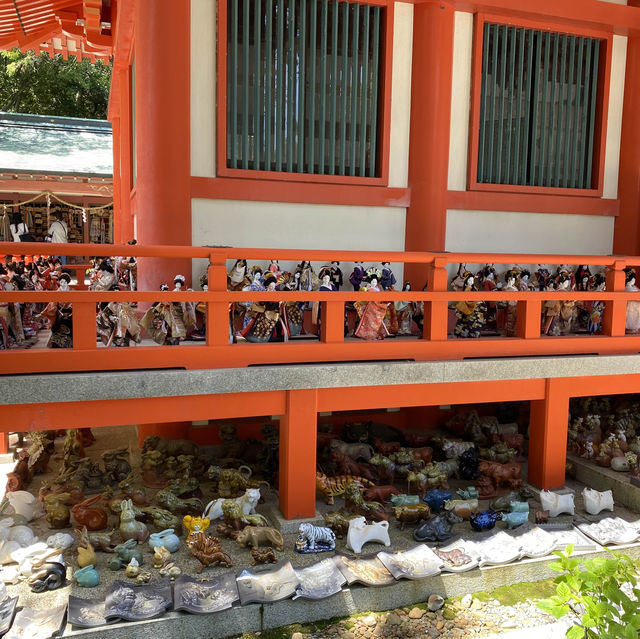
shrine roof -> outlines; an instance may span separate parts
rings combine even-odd
[[[0,112],[0,172],[11,173],[37,173],[111,176],[113,172],[112,137],[111,125],[109,121],[47,116],[18,114]]]

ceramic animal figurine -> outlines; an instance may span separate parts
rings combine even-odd
[[[172,480],[167,487],[159,491],[155,497],[156,503],[162,508],[169,511],[174,514],[181,514],[181,515],[193,513],[202,512],[203,508],[201,500],[197,498],[182,498],[178,495],[183,491],[184,487],[178,480]]]
[[[18,491],[8,492],[6,495],[6,499],[16,515],[23,517],[26,522],[31,522],[38,511],[39,502],[37,498],[29,492],[20,490]]]
[[[423,500],[435,513],[439,513],[446,501],[451,500],[452,496],[451,492],[449,491],[438,489],[434,489],[429,491],[428,491]]]
[[[346,517],[341,512],[329,512],[324,515],[324,521],[327,527],[331,528],[337,537],[341,539],[347,534],[350,518]]]
[[[135,540],[142,543],[149,537],[149,532],[145,524],[136,520],[131,499],[125,499],[121,504],[120,527],[119,525],[120,534],[123,540]]]
[[[118,485],[123,494],[128,498],[131,499],[134,504],[138,506],[144,506],[148,505],[148,502],[144,488],[138,485],[133,473],[129,473],[126,478],[120,481]]]
[[[96,495],[77,504],[72,507],[71,511],[76,522],[81,525],[85,526],[90,531],[102,530],[107,527],[108,519],[108,515],[104,509],[97,507],[90,507],[102,498],[102,495]]]
[[[329,527],[315,526],[309,523],[304,522],[299,525],[298,537],[295,544],[295,551],[302,553],[315,553],[331,551],[335,550],[335,534]]]
[[[355,462],[352,458],[336,449],[332,449],[330,453],[330,458],[332,462],[336,467],[338,473],[342,475],[355,475],[364,477],[370,481],[375,482],[376,478],[371,466],[368,464]]]
[[[400,524],[400,529],[403,531],[406,523],[417,523],[423,520],[428,520],[430,513],[430,508],[428,504],[422,503],[423,504],[418,503],[418,504],[393,507],[392,511],[396,519]]]
[[[83,568],[90,565],[97,565],[97,558],[93,547],[90,544],[86,547],[78,546],[77,551],[77,562],[79,567]]]
[[[222,564],[228,567],[232,567],[232,561],[228,554],[222,551],[220,540],[216,537],[211,537],[202,532],[195,532],[186,539],[186,543],[192,555],[196,557],[200,562],[201,566],[197,573],[201,573],[208,566],[214,564]]]
[[[240,507],[243,515],[256,514],[255,508],[261,497],[260,490],[256,488],[247,488],[242,496],[233,499]],[[223,498],[219,498],[208,503],[204,510],[202,517],[207,518],[212,521],[223,517],[222,506]]]
[[[76,534],[78,537],[80,545],[87,546],[90,544],[98,551],[113,553],[116,546],[114,539],[116,533],[115,529],[108,533],[100,533],[94,532],[89,534],[85,526],[82,528],[75,529]]]
[[[469,486],[464,489],[459,489],[455,492],[461,499],[465,500],[474,499],[478,499],[478,491],[475,486]]]
[[[448,500],[444,505],[444,510],[453,510],[465,520],[469,520],[471,514],[478,513],[478,499],[469,499],[465,500]]]
[[[68,507],[64,502],[70,497],[70,493],[58,493],[45,496],[46,514],[46,519],[52,529],[60,529],[69,527],[71,513]]]
[[[392,495],[389,500],[394,507],[398,507],[406,505],[415,505],[420,503],[420,497],[417,495],[398,494],[396,495]]]
[[[343,495],[348,483],[357,483],[361,486],[366,487],[372,487],[374,483],[362,477],[343,475],[330,477],[320,472],[316,472],[316,491],[324,497],[327,505],[333,505],[335,496]]]
[[[136,558],[134,556],[130,561],[125,568],[125,572],[126,576],[130,578],[134,578],[138,577],[141,571],[140,566]]]
[[[371,524],[367,524],[364,517],[356,517],[350,521],[347,537],[347,547],[353,550],[356,554],[360,553],[364,544],[368,542],[375,542],[390,546],[389,530],[389,523],[386,521],[381,521]]]
[[[494,528],[496,521],[502,519],[502,514],[490,509],[474,514],[473,513],[470,517],[471,528],[479,532],[485,530],[489,530]]]
[[[149,538],[149,545],[153,551],[157,546],[163,546],[171,553],[176,552],[180,545],[180,540],[178,536],[174,534],[174,530],[170,528],[157,533],[152,533]]]
[[[510,512],[529,512],[529,506],[528,502],[510,501]]]
[[[70,548],[74,541],[73,536],[67,533],[57,533],[52,535],[47,538],[47,545],[51,548],[58,548],[64,550]]]
[[[185,528],[187,532],[187,537],[195,532],[202,532],[206,531],[209,527],[210,523],[210,519],[207,517],[203,518],[199,517],[193,517],[189,515],[185,515],[183,518],[183,523]]]
[[[154,550],[153,563],[154,568],[161,568],[168,563],[171,554],[168,549],[163,546],[156,546]]]
[[[614,502],[611,490],[600,492],[588,488],[584,488],[582,492],[585,510],[590,514],[596,515],[604,510],[614,511]]]
[[[243,548],[249,546],[253,548],[263,545],[272,545],[281,552],[284,548],[284,541],[282,535],[279,530],[271,527],[262,527],[248,526],[240,531],[236,539],[236,543]]]
[[[556,517],[564,512],[570,515],[575,515],[574,494],[560,494],[549,491],[542,490],[540,493],[540,500],[543,510],[549,510],[550,517]]]
[[[549,518],[550,514],[549,510],[539,510],[541,511],[536,511],[535,516],[535,523],[538,524],[544,524],[548,523]]]
[[[347,455],[355,461],[362,458],[366,463],[374,455],[374,449],[370,444],[359,442],[361,443],[349,443],[336,439],[331,439],[329,443],[330,450],[337,450],[342,453]]]
[[[182,572],[180,568],[174,562],[169,562],[159,569],[159,573],[161,577],[168,577],[172,580],[175,580]]]
[[[119,570],[125,567],[130,562],[132,558],[135,558],[139,565],[143,565],[143,555],[140,549],[136,548],[137,544],[136,540],[130,539],[115,547],[114,552],[114,556],[109,560],[108,565],[111,570]]]
[[[443,541],[450,538],[453,525],[457,523],[461,523],[463,519],[453,511],[444,511],[433,519],[424,523],[415,529],[413,533],[414,539],[419,542],[430,541]]]
[[[490,478],[493,482],[496,488],[501,486],[505,486],[512,490],[520,488],[522,484],[522,467],[520,463],[507,463],[503,464],[491,461],[481,460],[478,466],[480,473]]]
[[[132,469],[129,460],[129,452],[127,448],[116,449],[103,452],[101,456],[103,461],[105,473],[109,482],[113,484],[118,483],[126,479],[130,474]]]
[[[38,593],[44,592],[48,590],[54,590],[63,586],[66,584],[66,568],[60,555],[60,561],[52,562],[47,562],[35,573],[29,578],[27,582],[32,591]]]
[[[31,545],[38,540],[30,527],[25,525],[19,525],[17,526],[13,526],[9,528],[8,533],[7,541],[18,543],[20,547],[24,548]]]
[[[509,511],[511,502],[514,501],[524,502],[533,497],[533,493],[524,486],[517,491],[512,491],[507,494],[502,495],[490,503],[490,508],[497,511]]]
[[[528,522],[529,518],[529,514],[528,510],[526,511],[513,511],[502,515],[502,519],[506,522],[508,529],[512,529],[524,524]]]
[[[252,561],[251,565],[254,566],[259,564],[270,563],[276,563],[277,559],[273,547],[268,547],[264,549],[256,548],[251,548]]]
[[[391,497],[399,495],[400,491],[392,485],[385,485],[383,486],[375,486],[366,490],[364,494],[365,499],[369,501],[374,501],[383,502],[388,501]]]
[[[87,565],[74,572],[74,577],[79,587],[92,588],[98,585],[100,580],[99,574],[93,565]]]
[[[448,459],[453,459],[457,458],[465,452],[476,445],[472,442],[444,439],[442,443],[442,449]]]

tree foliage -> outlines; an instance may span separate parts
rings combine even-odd
[[[557,594],[545,600],[538,602],[538,607],[559,619],[571,611],[580,619],[566,631],[566,639],[638,639],[640,626],[640,588],[638,587],[639,565],[626,555],[610,551],[611,559],[600,557],[583,560],[572,557],[573,545],[568,545],[564,553],[558,550],[553,553],[559,557],[558,561],[551,563],[549,567],[561,574],[554,580]],[[623,589],[624,585],[632,594],[631,598]]]
[[[111,71],[111,65],[98,61],[92,64],[86,57],[80,61],[73,58],[64,60],[59,53],[52,58],[44,53],[37,55],[32,52],[22,53],[18,48],[11,51],[0,51],[0,111],[97,119],[106,119]]]

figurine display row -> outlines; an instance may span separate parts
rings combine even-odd
[[[640,404],[633,399],[625,396],[605,397],[593,397],[571,399],[568,432],[568,450],[572,453],[604,467],[608,467],[619,472],[629,472],[631,483],[639,482],[640,472],[639,456],[640,452],[640,421],[637,417]]]
[[[567,265],[559,265],[553,274],[543,265],[539,265],[532,278],[529,270],[519,266],[512,267],[499,276],[493,264],[487,264],[477,273],[469,272],[464,264],[460,264],[456,275],[451,282],[451,289],[461,292],[494,291],[515,292],[538,291],[556,291],[560,292],[583,291],[603,292],[607,282],[603,272],[592,274],[589,265],[581,265],[574,271]],[[477,338],[484,332],[497,332],[507,337],[516,336],[517,314],[517,301],[489,302],[462,300],[453,305],[456,317],[454,335],[459,338]],[[546,335],[565,335],[577,332],[595,334],[600,332],[605,305],[602,300],[559,300],[553,299],[543,303],[541,323],[542,332]],[[637,332],[640,328],[640,302],[630,301],[627,312],[627,332]],[[635,272],[626,270],[626,292],[640,291],[635,285]]]

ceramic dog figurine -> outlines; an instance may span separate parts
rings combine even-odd
[[[388,547],[391,544],[388,531],[389,525],[389,521],[380,521],[373,524],[367,524],[365,518],[361,516],[355,518],[350,521],[347,536],[347,547],[351,549],[358,554],[360,553],[364,544],[370,541],[381,543]]]
[[[540,493],[540,500],[543,510],[549,510],[550,517],[556,517],[561,514],[566,513],[573,516],[575,513],[574,494],[560,494],[549,491],[542,490]]]
[[[588,488],[584,488],[582,492],[585,510],[590,514],[596,515],[605,510],[614,511],[614,503],[611,489],[601,492]]]

